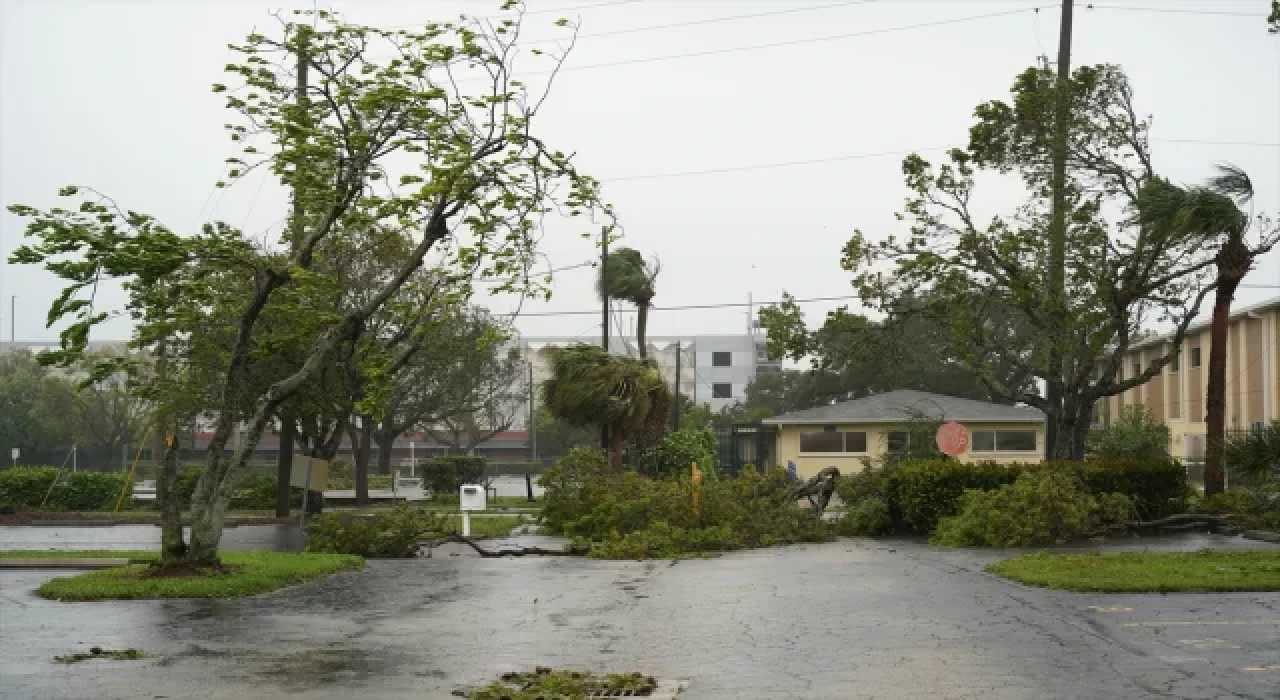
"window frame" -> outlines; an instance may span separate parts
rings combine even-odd
[[[731,382],[712,382],[712,399],[733,399],[733,386]],[[728,387],[728,394],[724,396],[717,395],[717,387]]]
[[[1190,368],[1194,369],[1202,367],[1202,357],[1201,348],[1197,346],[1190,349],[1191,357]]]
[[[837,425],[821,426],[821,430],[805,429],[819,426],[800,426],[801,429],[798,434],[798,455],[803,456],[861,456],[869,454],[868,450],[869,436],[867,430],[841,430]],[[816,433],[835,433],[840,435],[841,450],[836,452],[827,451],[823,452],[809,452],[804,450],[803,443],[805,435]],[[849,435],[861,435],[861,451],[849,451]]]
[[[714,351],[711,353],[712,357],[712,367],[732,367],[732,351]],[[718,361],[721,357],[726,361],[722,364]]]
[[[1039,438],[1034,429],[1029,430],[1015,429],[971,430],[971,440],[969,452],[977,454],[996,454],[1001,453],[1022,454],[1037,453],[1040,448]],[[1002,447],[999,437],[1000,433],[1029,433],[1032,437],[1034,446],[1030,448],[1008,449]],[[991,435],[991,449],[978,448],[980,435]]]

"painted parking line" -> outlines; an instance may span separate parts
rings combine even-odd
[[[1087,609],[1097,612],[1110,613],[1121,613],[1132,612],[1134,608],[1127,607],[1113,606],[1109,607],[1103,606],[1088,606]]]
[[[1242,647],[1227,640],[1216,638],[1207,638],[1203,639],[1191,639],[1179,640],[1181,644],[1204,650],[1229,649],[1240,649]]]
[[[1151,628],[1185,626],[1280,626],[1280,620],[1253,620],[1249,621],[1157,621],[1143,622],[1121,623],[1120,627],[1146,627]]]
[[[1280,672],[1280,663],[1275,665],[1257,667],[1246,667],[1242,669],[1242,671],[1249,672]]]

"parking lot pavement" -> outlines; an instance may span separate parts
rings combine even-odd
[[[244,600],[59,604],[30,594],[49,572],[0,573],[1,698],[351,698],[448,698],[453,690],[534,665],[642,672],[687,683],[690,699],[753,698],[1126,698],[1280,698],[1280,594],[1148,595],[1073,594],[1014,585],[984,572],[985,565],[1009,553],[938,549],[914,542],[843,540],[831,544],[742,552],[714,559],[672,562],[605,562],[560,558],[479,559],[459,557],[372,562],[368,569]],[[93,646],[135,647],[157,655],[152,661],[54,665],[51,656]],[[1223,538],[1184,538],[1131,544],[1144,547],[1255,546]]]

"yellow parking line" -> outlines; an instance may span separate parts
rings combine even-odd
[[[1255,620],[1251,621],[1161,621],[1143,622],[1121,623],[1121,627],[1161,627],[1184,626],[1275,626],[1280,625],[1280,620]]]
[[[1271,666],[1255,667],[1246,667],[1241,670],[1248,672],[1259,672],[1276,671],[1280,671],[1280,665],[1269,665]]]

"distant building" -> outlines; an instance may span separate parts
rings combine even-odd
[[[1194,460],[1204,458],[1205,422],[1209,356],[1211,347],[1209,318],[1191,324],[1174,360],[1149,381],[1133,389],[1099,402],[1094,418],[1098,426],[1109,426],[1126,406],[1141,404],[1148,408],[1155,418],[1167,424],[1171,434],[1170,453],[1176,457]],[[1231,313],[1227,336],[1226,422],[1228,429],[1242,430],[1267,424],[1280,418],[1280,302],[1279,297],[1261,303],[1239,308]],[[1152,362],[1171,350],[1171,333],[1137,342],[1126,354],[1120,370],[1120,378],[1132,378],[1149,368]]]

